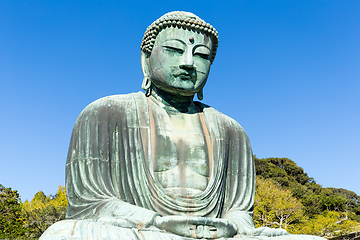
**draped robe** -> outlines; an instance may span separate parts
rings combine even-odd
[[[133,239],[187,239],[161,230],[151,226],[155,216],[185,215],[227,219],[236,224],[239,230],[237,236],[244,236],[253,237],[256,232],[252,217],[255,187],[255,173],[252,152],[248,138],[242,127],[234,120],[222,114],[209,106],[196,102],[194,103],[201,109],[211,140],[211,159],[212,167],[208,185],[202,193],[191,197],[183,197],[167,192],[154,176],[151,147],[152,141],[156,141],[151,134],[151,122],[149,116],[149,107],[144,94],[140,92],[126,95],[116,95],[103,98],[92,103],[83,110],[77,120],[72,134],[66,166],[66,186],[68,201],[67,220],[61,221],[50,227],[40,239]]]

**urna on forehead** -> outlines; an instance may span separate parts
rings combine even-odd
[[[189,12],[179,11],[173,11],[165,14],[151,24],[147,29],[144,35],[141,45],[141,50],[146,53],[151,54],[156,38],[160,31],[166,28],[173,27],[191,30],[198,31],[210,36],[213,40],[213,45],[211,63],[212,63],[215,57],[218,45],[219,39],[218,33],[214,27],[210,24],[206,22],[194,14]]]

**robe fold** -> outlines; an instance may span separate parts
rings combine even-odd
[[[234,120],[222,114],[209,106],[196,102],[195,103],[203,113],[211,141],[211,159],[212,167],[208,185],[202,193],[191,197],[183,197],[166,191],[154,176],[151,147],[152,141],[150,128],[149,105],[143,92],[124,95],[116,95],[103,98],[92,103],[85,108],[78,117],[72,134],[66,166],[66,186],[68,201],[67,220],[56,223],[45,232],[40,239],[136,239],[188,239],[173,234],[167,233],[151,226],[155,216],[182,215],[229,219],[238,226],[238,236],[247,237],[253,237],[256,233],[252,217],[255,188],[255,172],[252,152],[248,138],[242,127]]]

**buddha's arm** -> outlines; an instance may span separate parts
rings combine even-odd
[[[103,208],[99,209],[100,213],[98,214],[98,218],[94,219],[99,222],[102,222],[116,226],[128,228],[138,228],[140,229],[149,227],[153,224],[155,216],[159,216],[159,214],[153,211],[140,207],[118,200],[114,200],[107,203]]]
[[[249,140],[243,128],[236,122],[233,120],[226,127],[232,131],[229,140],[229,144],[227,147],[228,156],[226,173],[225,198],[223,212],[221,218],[227,219],[236,225],[238,230],[237,235],[253,235],[255,228],[252,216],[255,191],[255,169],[252,152]]]
[[[252,217],[248,212],[239,210],[232,210],[223,216],[223,218],[228,220],[233,223],[237,226],[237,234],[240,235],[253,235],[254,233],[255,228]]]
[[[131,95],[100,99],[85,108],[77,120],[72,134],[66,167],[66,187],[68,199],[67,219],[86,219],[105,222],[118,226],[127,227],[146,227],[150,225],[157,213],[151,210],[150,200],[142,168],[143,164],[138,163],[143,160],[144,153],[140,151],[141,145],[138,139],[142,139],[139,132],[143,129],[133,114],[127,114],[136,107]]]

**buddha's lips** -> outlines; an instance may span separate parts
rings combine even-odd
[[[191,73],[183,71],[180,71],[174,74],[175,77],[180,77],[185,78],[191,80],[189,79],[193,80],[196,80],[196,73],[192,72],[194,73]]]

